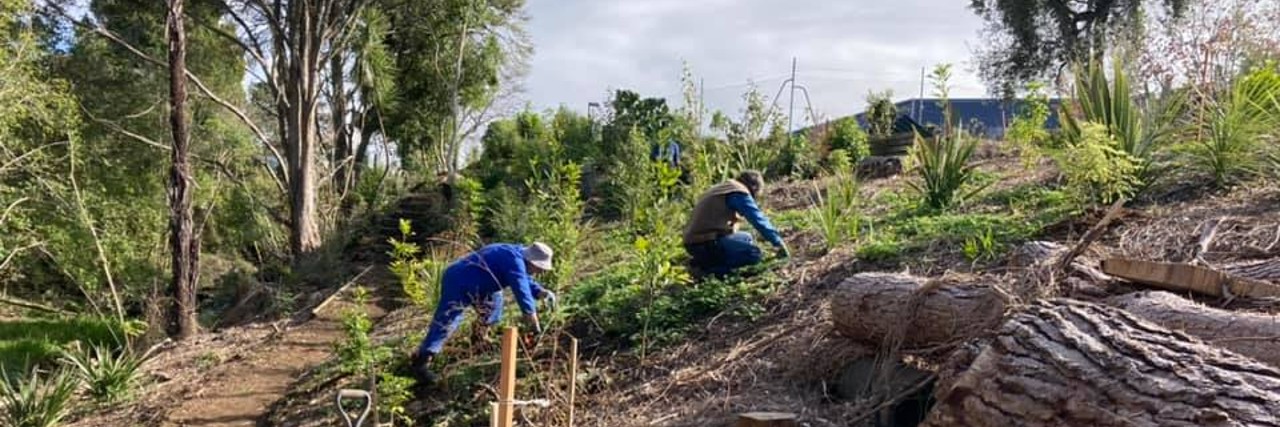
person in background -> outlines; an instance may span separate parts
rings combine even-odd
[[[744,171],[735,178],[713,186],[701,195],[694,208],[683,234],[683,245],[691,257],[693,266],[707,273],[715,275],[723,275],[742,267],[756,264],[762,261],[762,251],[755,245],[751,234],[737,231],[738,222],[744,217],[763,238],[773,245],[779,257],[789,257],[789,251],[779,234],[754,200],[763,191],[764,181],[762,175],[756,171]]]
[[[503,312],[504,289],[510,288],[524,316],[525,325],[537,334],[541,332],[535,300],[545,299],[550,309],[555,307],[556,296],[533,279],[532,277],[552,269],[553,250],[544,243],[536,242],[526,246],[515,244],[489,244],[451,263],[443,274],[440,299],[426,335],[411,357],[410,369],[420,384],[432,384],[436,378],[429,368],[431,361],[441,350],[445,342],[461,322],[463,313],[470,307],[475,309],[481,322],[478,333],[483,334],[488,328],[501,320]]]
[[[662,162],[666,163],[672,168],[680,172],[679,183],[683,185],[688,185],[691,181],[691,176],[688,167],[681,162],[682,158],[682,149],[678,141],[674,139],[670,139],[666,147],[662,148],[659,144],[654,144],[651,148],[650,159],[654,162]]]
[[[654,144],[651,148],[650,159],[654,162],[664,162],[673,168],[679,169],[681,158],[681,147],[675,139],[670,139],[665,147],[662,147],[661,144]]]

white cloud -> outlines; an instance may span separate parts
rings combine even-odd
[[[525,96],[537,110],[564,105],[583,111],[588,102],[604,100],[608,89],[628,88],[647,96],[666,96],[673,105],[679,103],[681,63],[686,60],[706,85],[706,102],[713,108],[735,113],[748,80],[754,80],[766,95],[772,97],[789,72],[792,56],[799,58],[799,83],[809,89],[815,109],[828,116],[845,115],[860,111],[868,90],[892,89],[899,99],[917,96],[921,69],[939,63],[955,63],[954,96],[982,96],[984,89],[970,68],[971,44],[976,43],[981,21],[959,0],[831,1],[807,0],[529,0],[529,31],[535,45]]]

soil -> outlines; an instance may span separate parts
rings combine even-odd
[[[357,306],[341,295],[313,317],[290,319],[232,327],[216,332],[204,334],[183,342],[166,342],[157,349],[157,355],[143,366],[149,382],[131,404],[85,416],[69,424],[73,426],[257,426],[274,404],[307,372],[331,357],[334,344],[343,338],[339,314]],[[390,283],[389,272],[377,271],[364,276],[360,282],[374,290],[374,295],[364,308],[375,320],[387,313],[377,292],[382,284]]]

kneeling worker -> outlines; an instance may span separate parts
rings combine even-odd
[[[736,178],[713,186],[701,195],[691,215],[683,236],[683,243],[692,260],[693,265],[707,273],[718,275],[724,275],[738,268],[759,263],[762,259],[762,251],[754,244],[751,234],[737,231],[738,220],[744,218],[768,241],[776,248],[779,257],[789,257],[789,251],[778,233],[756,203],[755,198],[762,192],[764,183],[762,175],[756,171],[744,171]]]
[[[427,334],[411,359],[411,369],[419,383],[432,383],[435,378],[428,366],[435,355],[439,353],[450,334],[458,327],[467,308],[473,307],[481,320],[480,329],[500,322],[503,312],[503,288],[510,288],[524,316],[525,326],[536,332],[541,331],[534,300],[546,298],[550,308],[555,306],[556,296],[536,282],[532,276],[552,269],[552,249],[544,243],[536,242],[527,246],[512,244],[490,244],[455,261],[446,268],[442,279],[440,299]]]

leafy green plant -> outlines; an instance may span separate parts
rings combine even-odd
[[[995,260],[998,256],[998,249],[999,245],[991,228],[987,228],[982,234],[966,238],[963,248],[963,252],[966,258],[972,262],[977,262],[983,260]]]
[[[831,151],[828,155],[828,164],[836,161],[837,156],[836,152],[840,151],[845,160],[855,165],[863,159],[870,155],[870,149],[866,134],[858,124],[856,118],[846,117],[833,121],[828,142]]]
[[[1120,146],[1120,142],[1113,137],[1102,124],[1085,123],[1079,125],[1077,132],[1064,148],[1055,151],[1051,154],[1067,182],[1068,189],[1081,201],[1106,203],[1134,194],[1141,183],[1139,176],[1141,169],[1141,160],[1132,156]]]
[[[969,162],[979,143],[977,138],[968,134],[963,127],[951,125],[953,116],[948,96],[949,91],[950,65],[939,65],[931,76],[944,109],[944,128],[941,134],[928,139],[917,132],[910,154],[912,164],[920,178],[919,182],[912,182],[908,185],[922,196],[925,207],[935,210],[945,210],[981,191],[986,186],[979,186],[968,188],[977,175],[977,167]]]
[[[412,387],[415,381],[411,378],[399,376],[384,371],[380,376],[377,384],[378,410],[391,417],[396,425],[412,426],[415,422],[405,405],[413,399]]]
[[[861,224],[861,218],[858,211],[858,182],[852,171],[847,164],[835,172],[824,197],[821,192],[815,185],[815,191],[817,195],[816,206],[811,212],[811,225],[820,230],[828,249],[833,248],[840,244],[857,238]]]
[[[1085,124],[1092,123],[1100,125],[1115,142],[1114,147],[1136,161],[1135,184],[1140,187],[1149,184],[1157,172],[1155,165],[1156,155],[1168,147],[1168,142],[1177,130],[1177,121],[1185,107],[1183,95],[1175,94],[1159,98],[1146,105],[1136,102],[1121,61],[1114,61],[1110,81],[1103,67],[1097,63],[1077,68],[1074,84],[1074,98],[1075,114],[1062,114],[1063,124],[1062,135],[1069,145],[1079,145],[1085,133]]]
[[[364,308],[363,300],[368,300],[368,290],[362,286],[357,286],[352,299],[356,302],[356,306],[343,312],[341,316],[341,324],[345,339],[335,344],[335,352],[337,356],[339,370],[348,375],[366,374],[392,357],[392,349],[388,347],[375,345],[369,335],[373,326],[372,322]]]
[[[1268,102],[1280,96],[1280,75],[1273,65],[1257,69],[1240,77],[1220,99],[1211,101],[1203,110],[1194,127],[1196,134],[1195,139],[1186,150],[1190,155],[1190,164],[1201,171],[1210,175],[1217,186],[1223,186],[1242,178],[1261,173],[1264,159],[1273,148],[1268,142],[1268,138],[1274,139],[1273,130],[1278,123],[1276,119],[1280,114],[1267,106]]]
[[[77,386],[76,378],[68,372],[59,370],[51,373],[45,373],[33,368],[26,376],[11,376],[6,372],[0,372],[0,411],[0,419],[4,425],[14,427],[53,427],[59,425],[71,408],[73,395]]]
[[[431,258],[421,257],[421,247],[409,241],[414,234],[409,220],[401,219],[399,225],[400,239],[392,238],[388,240],[392,247],[389,254],[392,260],[389,265],[389,269],[397,278],[407,298],[416,306],[425,310],[433,309],[439,298],[441,282],[448,263]]]
[[[867,108],[866,118],[869,130],[868,131],[871,137],[878,138],[890,136],[893,132],[893,125],[897,118],[897,107],[892,101],[893,92],[888,90],[881,92],[872,92],[867,95]]]
[[[116,352],[105,346],[77,346],[64,352],[63,361],[85,386],[86,393],[97,402],[110,404],[130,399],[142,375],[141,366],[149,358],[149,354],[139,355],[128,349]]]
[[[1045,93],[1043,83],[1033,83],[1028,85],[1026,92],[1024,108],[1010,123],[1005,135],[1006,141],[1017,147],[1024,166],[1029,168],[1043,157],[1043,148],[1048,142],[1052,136],[1045,126],[1050,115],[1048,97]]]

